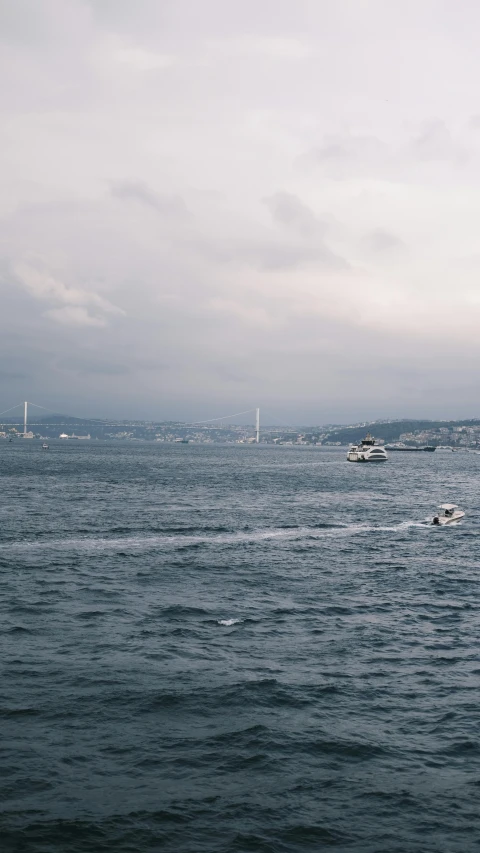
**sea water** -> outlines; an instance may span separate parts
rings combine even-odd
[[[4,853],[145,853],[295,852],[324,850],[405,853],[479,850],[480,744],[480,456],[469,454],[392,454],[387,464],[347,464],[345,450],[52,441],[48,453],[36,441],[0,443],[1,690],[0,838]],[[462,505],[466,520],[450,528],[435,528],[425,521],[444,500]]]

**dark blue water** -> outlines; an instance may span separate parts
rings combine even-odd
[[[257,447],[212,447],[52,442],[47,454],[36,442],[0,443],[0,593],[2,672],[0,692],[2,851],[20,853],[145,853],[224,853],[316,851],[477,851],[480,845],[480,617],[480,457],[472,454],[393,454],[384,466],[346,464],[344,451]],[[446,530],[421,523],[443,500],[458,503],[468,512],[464,523]]]

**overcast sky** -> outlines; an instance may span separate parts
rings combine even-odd
[[[480,416],[480,50],[480,3],[469,0],[157,0],[0,0],[1,79],[0,239],[0,404],[3,409],[25,399],[72,414],[186,420],[224,415],[259,405],[266,422],[317,423],[406,416]]]

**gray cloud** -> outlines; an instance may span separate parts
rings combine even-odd
[[[480,129],[480,115],[475,115],[470,118],[469,122],[469,126],[472,130],[476,130]]]
[[[290,244],[291,245],[269,244],[258,244],[244,245],[237,250],[237,258],[242,258],[245,262],[258,268],[267,270],[298,269],[304,267],[326,267],[336,269],[342,269],[348,266],[345,260],[337,256],[325,246],[312,247]]]
[[[350,132],[334,135],[326,135],[319,145],[310,149],[299,157],[297,162],[300,167],[307,170],[320,169],[335,178],[344,180],[349,178],[370,176],[374,178],[399,182],[412,183],[422,179],[422,169],[426,168],[428,163],[444,163],[453,167],[463,166],[473,155],[467,139],[463,142],[453,134],[445,121],[441,119],[421,120],[414,131],[403,129],[392,141],[379,136],[354,134]],[[470,119],[469,127],[474,127],[474,119]]]
[[[312,151],[312,157],[319,162],[330,163],[353,159],[367,161],[373,161],[377,159],[383,160],[387,154],[388,150],[387,145],[378,138],[374,136],[349,135],[337,137],[334,136],[326,137],[321,145]]]
[[[451,160],[459,162],[464,161],[467,156],[466,150],[453,137],[450,131],[444,121],[439,119],[435,119],[425,123],[421,131],[412,143],[412,149],[414,154],[423,160]]]
[[[352,174],[362,175],[370,172],[378,173],[389,168],[393,155],[386,143],[374,136],[347,134],[339,135],[326,135],[320,145],[311,149],[300,157],[298,162],[302,166],[309,168],[320,167],[328,173],[337,178],[345,178]]]
[[[371,232],[367,237],[367,241],[373,250],[378,252],[382,252],[390,250],[397,250],[405,248],[405,244],[399,237],[388,231],[380,228]]]
[[[72,371],[73,373],[90,374],[99,374],[107,376],[126,376],[130,371],[130,365],[117,362],[105,362],[101,356],[88,356],[70,355],[68,354],[59,361],[58,366],[62,371]]]
[[[183,218],[187,218],[189,215],[185,201],[178,195],[168,195],[154,192],[146,186],[143,182],[137,181],[120,181],[112,183],[111,192],[114,197],[128,201],[133,200],[154,209],[158,213],[165,216],[173,216]]]
[[[325,228],[319,221],[313,212],[307,205],[303,203],[299,197],[294,194],[286,192],[278,192],[273,195],[263,200],[270,211],[274,221],[293,229],[305,237],[311,237],[324,232]]]
[[[15,265],[14,272],[17,282],[36,299],[43,301],[53,306],[44,311],[44,316],[65,325],[102,327],[107,325],[110,315],[125,315],[124,311],[96,292],[82,288],[67,285],[49,271],[36,264],[21,261]]]
[[[12,370],[0,370],[0,381],[6,381],[23,379],[27,379],[27,374],[23,372]]]
[[[480,303],[477,284],[479,155],[476,33],[480,24],[480,9],[471,4],[459,15],[454,3],[438,4],[433,29],[429,3],[397,9],[381,0],[341,4],[260,0],[231,4],[219,0],[160,2],[156,0],[18,0],[0,5],[0,103],[5,129],[0,170],[1,272],[0,316],[1,410],[24,398],[78,414],[200,418],[261,405],[292,420],[333,420],[380,415],[469,414],[480,391],[478,375]],[[452,374],[438,372],[447,352]],[[362,384],[353,370],[359,361],[365,366]]]
[[[346,269],[349,265],[345,259],[337,255],[320,240],[306,244],[297,240],[276,240],[266,237],[262,240],[256,239],[241,239],[199,241],[186,243],[190,250],[194,249],[203,257],[215,263],[222,265],[235,265],[239,267],[251,267],[257,270],[287,270],[308,267],[320,270],[325,269],[337,270]]]

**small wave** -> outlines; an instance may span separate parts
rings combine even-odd
[[[18,634],[22,633],[29,634],[31,633],[31,630],[23,626],[21,626],[17,625],[5,630],[5,633],[10,634]]]
[[[0,717],[9,718],[14,718],[28,716],[35,716],[40,713],[38,709],[30,707],[6,708],[0,707]]]
[[[82,620],[89,620],[94,619],[98,617],[104,616],[107,612],[104,610],[83,610],[75,615],[75,618]]]
[[[189,606],[178,604],[174,604],[159,608],[158,614],[164,618],[181,619],[191,616],[195,617],[208,615],[208,611],[201,607]]]
[[[379,744],[352,740],[345,740],[334,738],[321,738],[316,741],[308,744],[308,749],[312,754],[325,755],[332,755],[339,758],[348,758],[353,761],[363,761],[373,759],[381,755],[388,754],[388,749]]]
[[[218,624],[224,626],[229,627],[242,622],[242,620],[233,618],[232,619],[220,620],[219,619]]]

